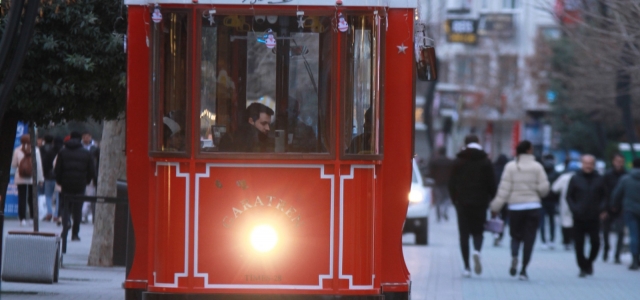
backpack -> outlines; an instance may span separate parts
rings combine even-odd
[[[26,144],[23,144],[22,149],[23,154],[24,152],[24,156],[19,163],[18,168],[18,174],[21,176],[19,177],[28,178],[32,176],[32,168],[31,149],[30,145]]]

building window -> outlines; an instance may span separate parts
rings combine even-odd
[[[519,0],[503,0],[503,8],[506,9],[515,9],[519,7]]]
[[[517,86],[518,78],[518,61],[517,56],[501,56],[499,59],[500,86],[511,87]]]
[[[458,56],[456,59],[457,66],[456,69],[456,74],[457,78],[456,82],[461,85],[468,86],[474,85],[474,65],[473,58],[469,56]]]
[[[450,79],[449,78],[449,65],[450,65],[449,61],[440,60],[438,63],[438,81],[442,83],[448,83]]]
[[[492,73],[490,67],[490,61],[491,59],[489,55],[480,55],[476,57],[475,62],[477,80],[476,85],[481,88],[489,88]]]

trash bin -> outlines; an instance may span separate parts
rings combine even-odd
[[[61,239],[55,233],[24,232],[10,231],[6,238],[3,264],[2,265],[2,280],[6,281],[48,283],[58,282],[58,278],[60,262],[60,245]]]

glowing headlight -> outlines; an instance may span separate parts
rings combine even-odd
[[[423,202],[423,192],[419,190],[411,190],[411,191],[408,196],[409,201],[413,203]]]
[[[278,239],[277,233],[273,227],[266,225],[259,225],[254,228],[251,232],[250,237],[250,241],[255,250],[262,252],[267,252],[273,249],[277,243]]]

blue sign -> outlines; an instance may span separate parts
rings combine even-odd
[[[11,175],[9,184],[7,188],[4,211],[5,217],[18,217],[18,192],[16,184],[14,182],[14,176],[16,170],[12,168],[11,171]],[[20,137],[24,134],[28,133],[28,127],[23,122],[18,122],[14,144],[14,148],[20,147]]]

